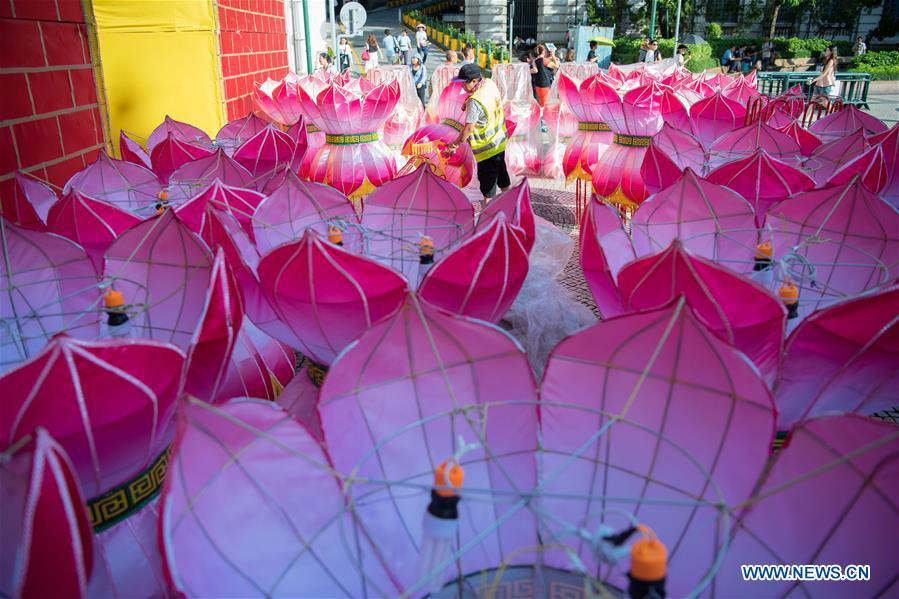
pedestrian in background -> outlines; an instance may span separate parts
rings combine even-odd
[[[467,45],[463,50],[463,57],[462,64],[475,64],[475,49],[472,45]]]
[[[590,49],[587,56],[587,62],[597,62],[598,58],[596,50],[598,46],[597,41],[589,41],[589,47]]]
[[[376,37],[373,32],[367,36],[366,42],[369,52],[374,53],[376,56],[377,63],[380,63],[380,50],[378,42]]]
[[[535,96],[542,110],[550,90],[550,76],[546,64],[547,52],[545,46],[538,44],[535,49],[528,57],[534,90]]]
[[[419,23],[416,28],[416,44],[418,53],[421,57],[422,63],[426,63],[428,54],[429,43],[425,25]]]
[[[815,94],[819,95],[832,96],[836,82],[835,76],[838,58],[836,46],[829,46],[824,52],[824,61],[821,74],[813,80]]]
[[[398,51],[396,38],[391,33],[390,29],[384,29],[383,48],[386,64],[393,64],[396,62],[396,58]]]
[[[351,62],[352,51],[346,38],[341,38],[338,48],[338,58],[339,68],[341,73],[345,72],[350,68]]]
[[[853,47],[853,55],[858,56],[864,55],[867,51],[867,47],[862,37],[863,36],[858,36],[855,44]]]
[[[566,53],[565,58],[565,62],[575,62],[576,60],[576,54],[574,49],[569,48]]]
[[[367,40],[365,44],[361,57],[363,64],[364,71],[367,72],[379,66],[379,59],[376,45],[374,51]]]
[[[421,58],[416,54],[411,60],[411,67],[413,83],[415,86],[417,95],[424,106],[426,103],[427,77],[427,72],[426,68],[423,64]]]
[[[411,63],[412,47],[411,41],[406,31],[404,29],[398,38],[397,42],[401,63],[408,66]]]
[[[455,64],[459,62],[459,60],[457,52],[453,50],[448,50],[445,55],[446,60],[446,64]]]

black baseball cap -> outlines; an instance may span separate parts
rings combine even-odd
[[[461,67],[457,76],[451,81],[465,83],[476,80],[482,79],[483,76],[480,68],[477,64],[471,63],[467,63]]]

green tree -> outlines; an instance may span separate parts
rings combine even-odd
[[[775,37],[775,33],[779,12],[782,6],[794,7],[800,4],[800,0],[768,0],[767,6],[771,16],[768,39],[772,39]]]

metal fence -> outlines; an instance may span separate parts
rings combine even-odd
[[[761,93],[774,97],[799,84],[809,99],[813,94],[813,86],[810,81],[819,76],[821,72],[763,72],[758,74],[758,89]],[[865,108],[869,108],[867,100],[871,78],[869,73],[837,73],[836,78],[839,89],[835,91],[844,104],[851,104]]]

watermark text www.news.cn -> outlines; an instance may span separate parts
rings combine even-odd
[[[750,564],[741,566],[741,573],[744,581],[864,581],[870,581],[870,565],[818,565],[806,564],[802,565],[778,564]]]

